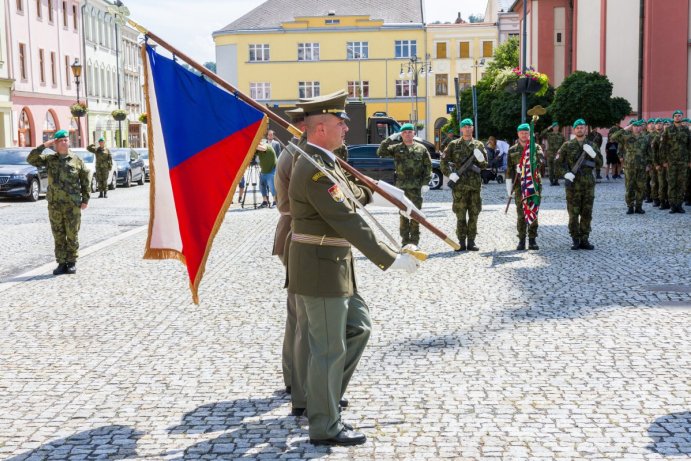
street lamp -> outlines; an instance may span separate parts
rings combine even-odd
[[[475,137],[478,138],[479,129],[478,125],[477,116],[477,92],[476,88],[478,80],[478,68],[484,67],[485,63],[485,58],[478,59],[474,59],[474,63],[471,67],[475,68],[475,79],[472,90],[473,105],[474,119],[475,133]]]
[[[415,56],[411,57],[408,62],[406,72],[404,72],[404,66],[402,63],[401,65],[399,77],[403,78],[407,76],[410,83],[414,91],[414,106],[412,110],[413,112],[414,125],[417,127],[418,119],[418,86],[419,76],[425,77],[432,74],[431,64],[429,61],[429,55],[426,55],[426,62]],[[411,106],[413,96],[411,92]]]
[[[80,63],[78,58],[75,58],[75,60],[71,66],[71,70],[74,77],[75,81],[77,96],[77,103],[80,104],[79,91],[80,79],[82,71],[82,66]],[[81,148],[81,122],[80,117],[77,117],[78,121],[78,139],[77,143]]]

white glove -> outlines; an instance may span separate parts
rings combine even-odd
[[[593,148],[589,145],[588,144],[584,144],[583,149],[591,158],[595,158],[596,157],[596,153]]]
[[[507,197],[512,195],[511,194],[513,189],[513,184],[512,180],[506,180],[505,183],[507,193]]]
[[[569,180],[567,181],[573,182],[575,179],[575,175],[571,172],[569,172],[564,175],[564,179]]]
[[[456,172],[452,172],[449,176],[449,180],[450,180],[454,182],[458,182],[459,178],[458,174]]]
[[[413,256],[407,253],[399,253],[390,268],[390,269],[395,270],[401,270],[405,271],[410,274],[415,272],[419,266],[418,260]]]
[[[386,138],[392,141],[399,141],[401,140],[401,136],[400,132],[396,132],[398,133],[394,133]]]
[[[421,189],[421,191],[423,194],[429,192],[430,188],[429,185],[423,185]]]
[[[419,211],[410,199],[406,197],[404,192],[402,190],[391,185],[380,179],[377,184],[381,189],[397,199],[406,207],[406,211],[400,210],[401,214],[407,218],[410,218],[411,214],[414,209]],[[379,194],[375,192],[372,197],[370,204],[375,206],[396,207],[396,206]]]
[[[473,153],[475,157],[478,162],[483,162],[485,159],[483,154],[480,150],[476,148]]]

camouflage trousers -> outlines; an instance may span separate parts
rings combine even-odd
[[[649,186],[650,191],[649,196],[653,201],[659,199],[659,195],[658,176],[656,170],[652,167],[647,173],[647,177],[646,184],[648,188]]]
[[[549,177],[550,183],[558,182],[561,177],[561,169],[559,163],[556,159],[556,153],[551,153],[547,152],[547,160],[549,171]]]
[[[691,167],[687,167],[686,185],[686,189],[685,200],[687,205],[691,205]]]
[[[568,229],[571,237],[575,239],[585,240],[588,239],[591,229],[592,213],[595,193],[594,192],[594,187],[587,187],[587,185],[574,184],[572,187],[566,189],[566,195],[567,209],[569,217]]]
[[[661,202],[668,201],[668,193],[667,172],[667,168],[662,168],[657,171],[658,181],[658,188],[659,192],[658,197]]]
[[[517,236],[520,241],[525,240],[527,231],[528,238],[536,238],[538,234],[538,219],[534,220],[528,227],[525,217],[522,202],[520,189],[514,192],[517,217],[517,229],[518,233]]]
[[[401,216],[399,228],[403,246],[410,243],[418,245],[420,237],[419,222]],[[422,197],[421,188],[403,188],[406,197],[411,200],[418,209],[421,209],[423,201]]]
[[[670,204],[678,206],[682,205],[684,198],[686,187],[687,163],[676,163],[670,163],[667,173],[668,185],[668,197]]]
[[[646,181],[648,177],[647,172],[641,168],[627,167],[627,173],[625,176],[625,201],[627,206],[629,207],[642,205],[646,189]]]
[[[81,221],[81,208],[72,204],[49,204],[48,208],[50,224],[55,244],[55,256],[56,260],[59,264],[71,262],[76,262],[79,248],[78,237]]]
[[[108,187],[107,180],[108,182],[108,171],[101,171],[97,170],[95,174],[98,186],[99,193],[100,192],[106,192]]]
[[[460,241],[465,241],[466,237],[470,240],[475,240],[477,233],[477,226],[478,216],[482,208],[482,203],[480,190],[462,190],[456,187],[453,191],[453,204],[452,209],[457,218],[457,236]]]

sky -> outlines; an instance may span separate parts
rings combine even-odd
[[[123,0],[130,11],[130,18],[199,62],[215,61],[215,51],[211,33],[224,27],[261,4],[264,0],[196,0],[192,2],[188,0]],[[488,0],[424,0],[427,17],[427,22],[454,22],[459,11],[465,20],[471,14],[483,14]],[[389,3],[395,8],[395,0]]]

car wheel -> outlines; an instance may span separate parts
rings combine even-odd
[[[504,179],[502,175],[498,175],[496,179],[498,181],[496,182],[500,184],[504,183]]]
[[[144,185],[145,183],[145,174],[143,170],[142,170],[140,179],[137,182],[138,185]]]
[[[117,174],[115,171],[112,175],[112,179],[110,184],[108,185],[108,189],[111,190],[115,190],[117,185]]]
[[[432,177],[429,183],[429,185],[430,189],[435,190],[440,189],[443,183],[443,176],[441,172],[437,170],[433,170],[432,175]]]
[[[132,174],[131,171],[128,171],[126,175],[125,180],[123,185],[127,188],[131,187],[132,178]]]
[[[30,192],[27,198],[30,202],[35,202],[39,200],[40,192],[40,184],[38,180],[39,179],[33,179],[31,182],[30,188]]]
[[[92,193],[96,192],[98,188],[97,181],[95,177],[92,177],[91,186],[91,191]]]

